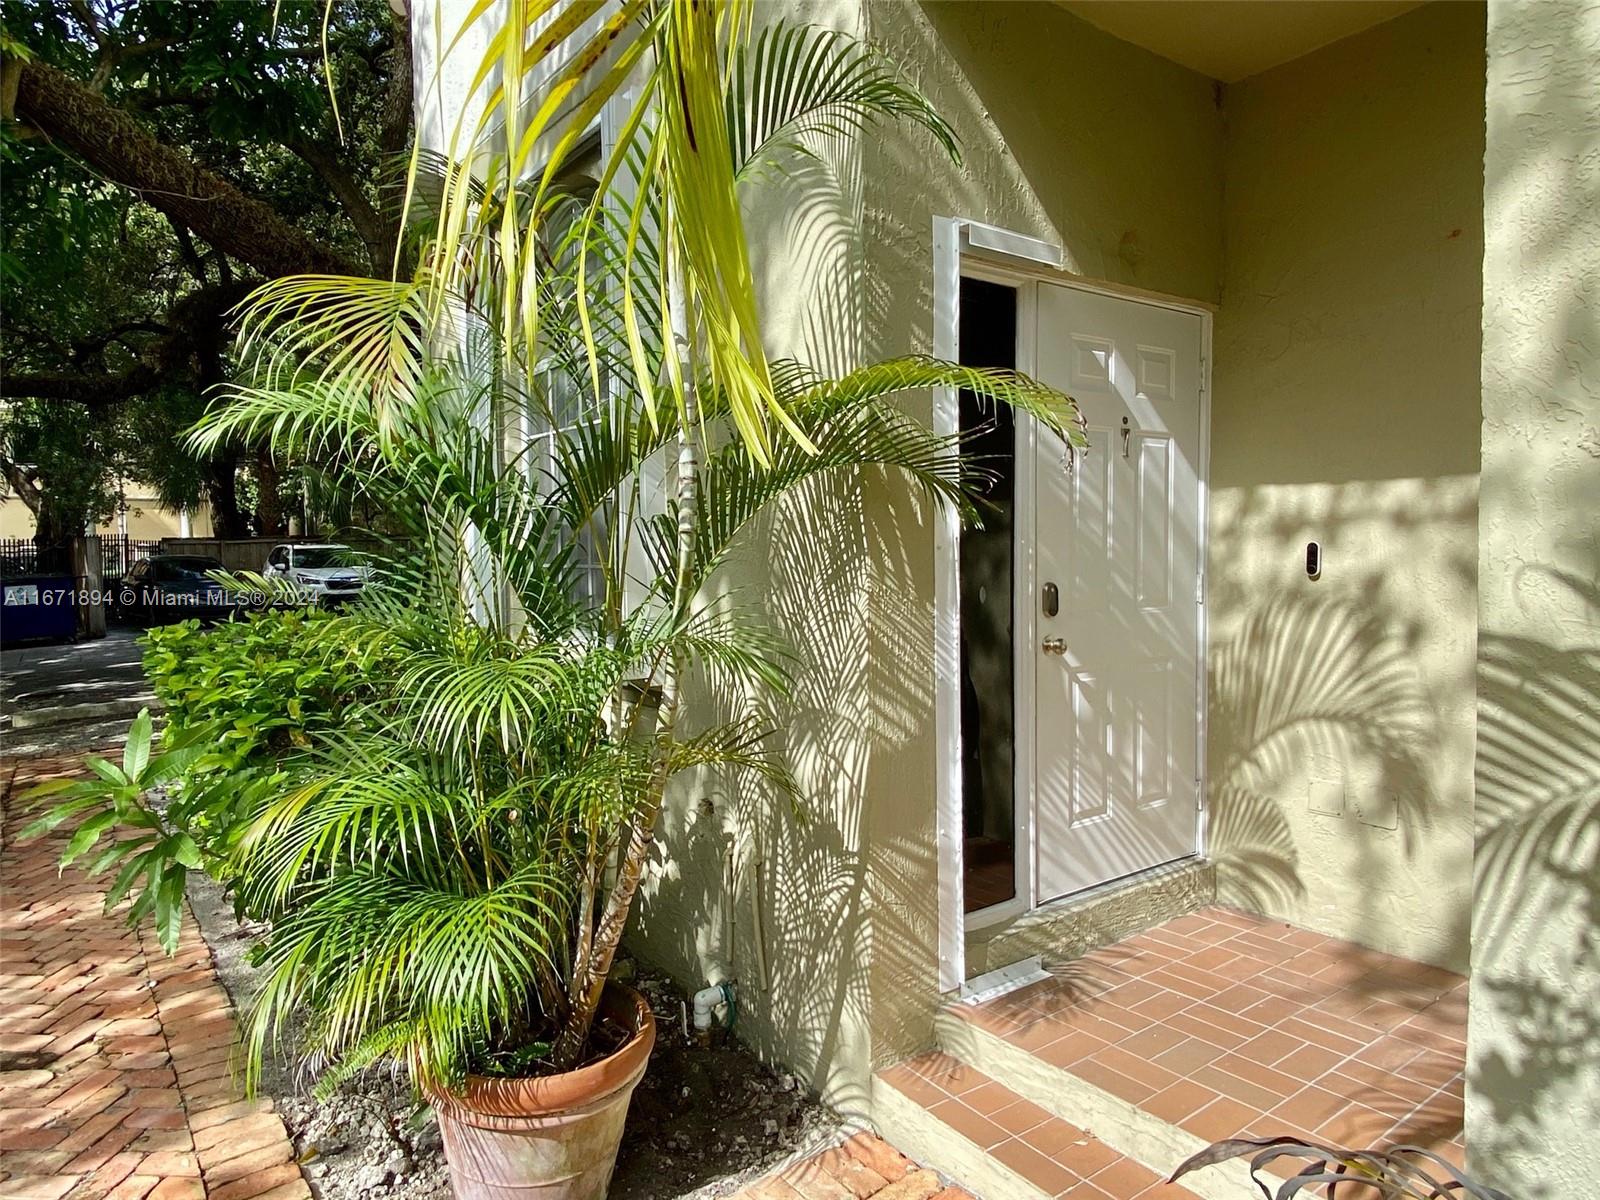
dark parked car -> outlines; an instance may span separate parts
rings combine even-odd
[[[189,555],[156,555],[136,563],[113,592],[114,614],[122,620],[144,623],[155,623],[193,618],[214,619],[230,615],[239,608],[239,602],[211,577],[213,573],[226,571],[224,565],[215,558]]]

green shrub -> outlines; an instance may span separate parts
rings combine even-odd
[[[194,771],[213,771],[272,761],[291,750],[309,747],[316,734],[350,724],[373,698],[374,681],[381,672],[381,652],[355,637],[348,618],[316,608],[261,611],[206,627],[193,620],[150,630],[145,636],[144,666],[156,695],[166,709],[169,737],[207,732],[212,753],[195,760]]]
[[[157,747],[149,711],[142,712],[131,728],[121,765],[90,756],[88,778],[51,781],[25,797],[51,808],[23,832],[34,837],[71,820],[73,832],[62,857],[63,864],[85,857],[89,874],[118,871],[106,897],[108,910],[125,896],[132,896],[131,922],[153,914],[161,942],[169,952],[175,948],[187,871],[201,869],[231,884],[229,853],[263,793],[270,793],[285,777],[280,761],[333,734],[358,732],[368,724],[384,680],[392,679],[386,653],[349,618],[315,608],[263,611],[207,627],[194,620],[152,629],[145,636],[144,666],[168,719]],[[236,897],[241,912],[260,914]]]

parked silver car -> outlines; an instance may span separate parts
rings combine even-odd
[[[358,595],[370,576],[370,568],[358,564],[355,553],[349,546],[338,544],[282,544],[273,548],[267,558],[264,574],[268,579],[283,579],[293,583],[308,600],[333,603],[351,599]]]

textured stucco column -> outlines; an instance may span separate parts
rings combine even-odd
[[[1600,1170],[1600,602],[1600,198],[1600,4],[1589,0],[1491,0],[1488,6],[1482,442],[1473,966],[1467,1109],[1469,1151],[1476,1174],[1518,1196],[1571,1200],[1593,1196]]]

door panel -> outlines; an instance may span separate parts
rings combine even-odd
[[[1202,320],[1197,315],[1048,284],[1039,284],[1036,339],[1039,377],[1076,397],[1088,425],[1090,448],[1067,470],[1062,441],[1043,431],[1038,433],[1034,496],[1038,587],[1056,582],[1063,601],[1054,619],[1037,610],[1035,735],[1038,898],[1049,900],[1195,852],[1198,825],[1198,672]],[[1045,651],[1046,639],[1058,639],[1059,654]]]

